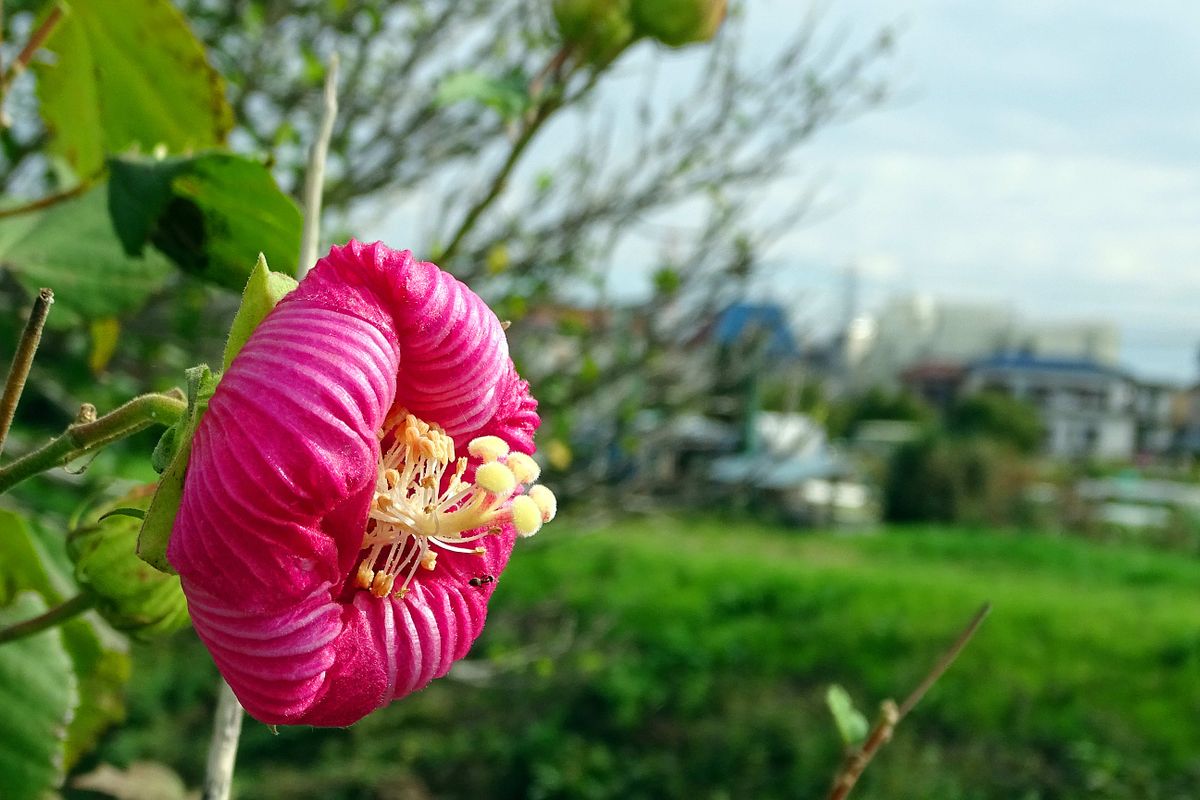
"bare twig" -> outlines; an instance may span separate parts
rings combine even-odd
[[[3,393],[0,397],[0,454],[3,448],[39,344],[45,322],[54,299],[53,292],[47,288],[40,289],[21,337],[7,377]]]
[[[83,593],[72,598],[36,617],[0,630],[0,644],[17,640],[40,633],[64,622],[93,607],[96,599],[90,594]]]
[[[926,676],[898,707],[891,699],[882,704],[880,716],[863,745],[849,754],[841,766],[828,796],[828,800],[845,800],[878,750],[891,739],[894,729],[952,664],[968,643],[991,610],[991,603],[984,603],[971,620]]]
[[[55,5],[47,16],[31,35],[29,40],[12,63],[0,78],[0,100],[5,95],[15,79],[26,69],[36,51],[43,45],[59,23],[64,13],[61,5]]]
[[[72,188],[54,193],[30,202],[8,208],[0,209],[0,218],[12,217],[44,209],[79,196],[92,187],[92,181],[82,181]]]
[[[317,136],[311,146],[305,186],[305,209],[300,260],[297,271],[297,278],[302,278],[317,259],[318,253],[322,198],[325,181],[325,166],[338,108],[337,92],[338,56],[336,52],[331,55],[326,74],[323,97],[323,111]]]
[[[203,800],[229,800],[233,774],[244,713],[239,702],[226,682],[221,679],[218,691],[218,698],[207,762],[203,793]]]

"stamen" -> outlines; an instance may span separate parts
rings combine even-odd
[[[393,442],[387,451],[381,454],[376,488],[363,541],[361,559],[352,583],[379,598],[405,596],[418,569],[436,571],[439,550],[466,555],[482,555],[487,551],[481,546],[470,548],[462,546],[501,532],[503,525],[511,523],[521,536],[531,536],[555,515],[554,495],[545,487],[532,485],[540,473],[535,461],[523,453],[510,452],[507,442],[495,436],[480,437],[468,442],[467,453],[480,461],[472,482],[463,480],[469,463],[466,457],[456,459],[454,441],[439,427],[400,410],[389,413],[386,429],[379,434],[380,440]]]

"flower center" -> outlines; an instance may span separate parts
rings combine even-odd
[[[434,571],[439,551],[483,555],[483,546],[467,546],[500,531],[500,526],[511,522],[521,536],[531,536],[556,515],[556,500],[548,488],[534,484],[540,471],[533,459],[523,453],[511,452],[506,442],[492,435],[470,440],[467,453],[481,461],[471,482],[463,480],[469,459],[455,456],[454,442],[439,425],[427,423],[402,410],[389,416],[379,437],[394,429],[393,445],[380,457],[376,488],[362,545],[362,556],[353,584],[379,598],[405,595],[418,568]]]

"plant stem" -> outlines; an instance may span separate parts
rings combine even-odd
[[[33,33],[14,61],[5,71],[0,79],[0,99],[3,99],[12,83],[27,67],[36,51],[43,45],[59,23],[64,13],[62,7],[56,4],[47,16]]]
[[[171,425],[186,412],[186,401],[177,389],[169,393],[141,395],[103,416],[92,420],[72,423],[65,431],[42,447],[0,468],[0,493],[4,493],[23,480],[66,463],[88,451],[105,446],[156,424]]]
[[[208,755],[202,800],[229,800],[244,711],[239,702],[226,682],[220,679],[217,705]]]
[[[92,180],[84,180],[72,188],[54,193],[38,199],[17,206],[0,209],[0,218],[12,217],[44,209],[64,201],[72,199],[82,194],[92,187]]]
[[[93,607],[96,599],[91,594],[81,593],[38,616],[25,621],[0,630],[0,644],[6,643],[37,634],[62,623]]]
[[[317,136],[311,147],[305,185],[305,208],[300,259],[296,274],[297,279],[303,278],[308,269],[316,262],[318,255],[320,223],[326,161],[338,108],[337,91],[337,80],[339,59],[336,52],[331,55],[324,84],[323,111]]]
[[[570,53],[570,48],[565,46],[556,52],[547,65],[530,83],[529,94],[537,103],[536,110],[526,119],[520,134],[513,143],[506,159],[492,179],[487,192],[470,208],[447,245],[437,256],[442,263],[449,262],[459,249],[464,239],[474,228],[480,217],[500,195],[509,176],[527,147],[546,120],[562,105],[561,96],[552,95],[543,99],[543,86],[548,78],[553,78],[556,83],[562,83],[561,71]]]
[[[0,454],[1,454],[40,341],[44,325],[54,299],[53,292],[47,288],[40,289],[21,337],[7,377],[3,393],[0,397]]]
[[[899,707],[890,699],[882,704],[879,718],[862,746],[847,755],[838,773],[828,796],[828,800],[845,800],[878,750],[891,739],[894,729],[952,664],[969,642],[991,610],[991,603],[984,603],[930,671]]]

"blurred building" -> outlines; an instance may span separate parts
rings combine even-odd
[[[905,382],[906,372],[917,369],[917,373],[906,375],[922,390],[931,390],[937,405],[945,398],[944,380],[954,377],[947,372],[935,376],[930,370],[920,371],[922,366],[937,365],[941,368],[962,366],[997,353],[1024,352],[1041,358],[1085,360],[1108,366],[1116,365],[1119,339],[1116,327],[1108,321],[1081,321],[1044,324],[1023,319],[1010,307],[1000,304],[947,301],[922,294],[890,299],[878,313],[854,319],[839,339],[843,354],[844,386],[852,391],[876,387],[895,388]],[[930,377],[944,384],[939,386],[927,382]]]
[[[965,394],[986,391],[1001,392],[1028,403],[1037,409],[1045,430],[1045,453],[1054,457],[1073,459],[1127,460],[1133,457],[1138,447],[1137,383],[1120,370],[1088,359],[1045,358],[1025,353],[989,356],[971,364],[962,387]]]

